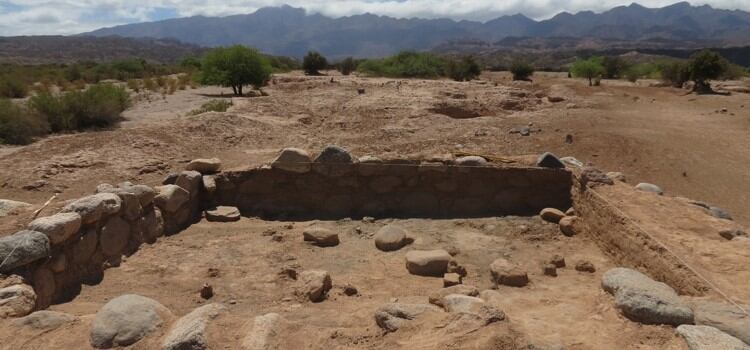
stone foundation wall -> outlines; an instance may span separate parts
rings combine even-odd
[[[571,173],[563,169],[502,167],[492,165],[467,167],[435,162],[392,160],[384,162],[340,164],[312,164],[309,168],[290,171],[271,166],[243,171],[225,172],[216,177],[216,190],[212,199],[215,205],[237,206],[245,216],[258,216],[271,219],[291,219],[318,218],[331,219],[351,217],[422,217],[441,218],[536,214],[545,207],[567,209],[570,205]]]

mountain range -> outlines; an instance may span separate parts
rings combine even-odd
[[[82,35],[102,37],[113,36],[144,38],[175,39],[186,43],[209,47],[239,44],[253,46],[268,54],[300,57],[313,48],[332,58],[349,56],[362,57],[376,57],[392,54],[401,50],[429,50],[449,42],[478,41],[493,43],[515,37],[548,38],[556,37],[605,39],[636,44],[640,42],[661,43],[662,48],[691,48],[699,46],[720,47],[750,45],[750,11],[716,9],[709,6],[693,6],[685,1],[661,8],[647,8],[638,4],[616,7],[602,13],[584,11],[573,14],[562,12],[549,19],[537,21],[520,14],[500,17],[486,22],[444,19],[397,18],[367,14],[333,18],[318,14],[307,14],[304,9],[287,6],[262,8],[251,14],[222,17],[198,16],[124,25],[99,29]]]

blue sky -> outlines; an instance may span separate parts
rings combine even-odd
[[[75,34],[107,26],[196,15],[219,16],[250,13],[261,7],[286,4],[304,8],[309,12],[321,13],[330,16],[343,16],[368,12],[397,17],[447,17],[458,19],[487,20],[501,15],[521,13],[536,19],[544,19],[562,11],[574,12],[584,10],[602,11],[618,5],[627,5],[634,0],[315,0],[309,1],[287,0],[130,0],[0,0],[0,36],[50,34]],[[750,0],[691,0],[694,5],[708,4],[718,8],[750,10]],[[676,2],[676,0],[640,0],[640,4],[650,7],[660,7]]]

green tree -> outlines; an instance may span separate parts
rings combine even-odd
[[[690,80],[690,72],[689,67],[687,63],[680,61],[675,60],[671,61],[665,62],[660,63],[658,68],[660,72],[661,78],[664,81],[670,83],[674,87],[682,87],[684,83]]]
[[[727,71],[729,64],[720,54],[707,50],[703,50],[692,55],[688,63],[689,78],[695,82],[694,91],[703,92],[710,92],[711,90],[709,80],[717,79],[718,78]]]
[[[620,57],[616,56],[605,56],[601,61],[604,68],[604,72],[603,76],[607,79],[618,79],[622,77],[628,69],[630,65],[625,60]]]
[[[511,64],[510,71],[511,72],[514,80],[521,80],[525,81],[530,80],[530,78],[533,74],[535,70],[533,66],[526,62],[520,61],[516,61]]]
[[[243,86],[250,85],[257,89],[265,85],[270,78],[272,70],[271,66],[267,59],[256,50],[239,45],[229,47],[219,48],[210,51],[205,57],[201,65],[202,69],[201,83],[209,85],[218,85],[232,88],[235,95],[239,96],[243,96]]]
[[[597,57],[592,57],[585,60],[579,59],[571,66],[570,71],[574,77],[585,78],[589,80],[589,86],[593,86],[593,79],[602,75],[605,71],[605,69],[601,62],[601,58]]]
[[[303,68],[306,74],[311,75],[320,75],[319,71],[326,68],[328,64],[326,58],[316,51],[310,51],[304,56],[303,63]]]
[[[357,67],[356,63],[352,57],[348,57],[342,61],[338,64],[338,69],[341,73],[343,75],[350,75]]]

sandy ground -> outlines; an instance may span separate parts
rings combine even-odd
[[[375,79],[352,77],[306,77],[296,73],[277,76],[264,97],[232,98],[234,105],[228,112],[186,117],[189,111],[229,90],[209,87],[139,100],[116,129],[52,136],[28,146],[0,148],[0,198],[26,201],[38,207],[57,192],[58,196],[43,214],[50,214],[66,200],[92,192],[97,184],[127,181],[155,185],[169,172],[182,169],[188,160],[200,157],[220,157],[228,169],[269,162],[281,147],[300,147],[315,152],[328,144],[339,144],[357,155],[422,156],[468,153],[495,156],[536,154],[549,150],[561,156],[572,156],[607,171],[624,171],[630,184],[645,181],[661,185],[667,193],[705,201],[729,210],[740,224],[750,224],[750,183],[745,179],[750,172],[750,94],[687,96],[683,90],[607,81],[599,88],[556,74],[537,74],[534,83],[512,83],[505,73],[488,73],[475,82]],[[0,338],[13,340],[5,348],[55,348],[50,343],[66,339],[58,348],[85,348],[92,315],[108,300],[129,291],[158,299],[179,317],[199,305],[198,288],[208,281],[216,290],[215,300],[229,304],[230,312],[218,320],[211,334],[220,344],[236,344],[248,319],[267,312],[279,312],[293,322],[291,348],[381,349],[451,348],[450,341],[461,343],[465,338],[444,338],[433,322],[412,331],[383,336],[371,318],[375,308],[393,299],[424,302],[429,292],[442,286],[440,279],[410,276],[403,267],[403,251],[387,254],[374,249],[370,235],[387,222],[346,221],[286,223],[246,219],[234,224],[199,223],[186,231],[143,248],[117,268],[108,270],[102,284],[85,288],[74,301],[51,307],[80,316],[79,322],[34,339],[12,339],[9,329],[0,330]],[[488,265],[495,257],[506,256],[527,267],[533,283],[527,289],[502,288],[498,306],[508,314],[510,325],[533,342],[547,346],[565,345],[565,349],[683,349],[684,345],[669,327],[640,326],[623,318],[613,309],[611,297],[600,290],[601,273],[613,266],[594,244],[581,238],[565,238],[539,219],[510,217],[472,220],[400,220],[416,236],[416,248],[457,247],[457,259],[470,271],[465,283],[489,289]],[[744,255],[718,256],[722,250],[715,233],[704,227],[683,227],[700,213],[644,210],[656,201],[652,197],[627,198],[642,205],[623,209],[645,218],[668,214],[677,219],[658,230],[676,230],[663,240],[696,249],[680,250],[706,274],[742,274],[730,266],[748,258]],[[328,270],[334,279],[334,291],[326,302],[312,305],[293,297],[293,282],[277,274],[287,264]],[[595,274],[580,273],[568,267],[556,278],[541,276],[540,260],[554,254],[563,254],[571,267],[578,259],[588,259],[598,267]],[[313,248],[300,241],[302,228],[319,224],[340,232],[343,244],[334,248]],[[0,218],[0,234],[11,234],[29,222],[30,210]],[[728,280],[718,281],[746,301],[746,290]],[[357,287],[360,296],[345,297],[340,288],[348,282]],[[490,339],[490,333],[510,332],[505,328],[476,333],[476,339]],[[531,127],[530,137],[510,132],[526,126]],[[680,230],[705,233],[706,237],[682,235]],[[154,349],[158,344],[145,342],[135,348]],[[270,240],[271,231],[283,236],[281,243]],[[208,268],[218,268],[219,277],[208,277]],[[702,238],[716,241],[702,247]],[[551,103],[548,96],[561,98]]]

